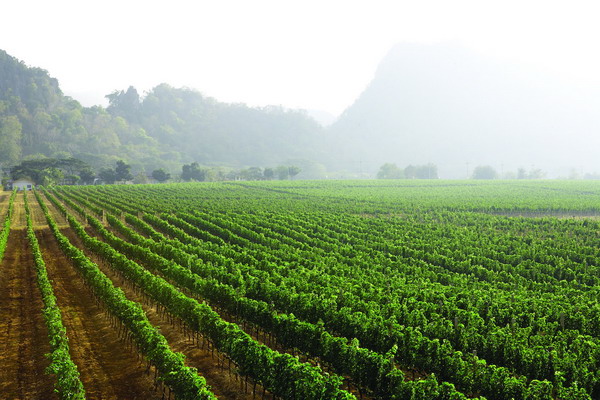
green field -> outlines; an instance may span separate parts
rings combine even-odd
[[[86,249],[98,254],[192,331],[204,336],[230,361],[237,372],[281,399],[321,398],[446,399],[482,397],[493,399],[600,399],[600,183],[588,182],[532,181],[494,182],[450,181],[290,181],[104,186],[58,187],[39,197],[40,201],[69,214],[68,221]]]

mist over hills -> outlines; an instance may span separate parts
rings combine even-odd
[[[468,168],[478,165],[491,165],[499,171],[535,167],[547,171],[549,177],[565,175],[572,169],[594,171],[600,169],[596,154],[600,140],[600,90],[561,83],[553,77],[530,71],[480,55],[462,47],[444,44],[434,45],[401,44],[394,47],[381,63],[371,83],[362,94],[342,115],[329,130],[329,149],[337,148],[338,158],[328,167],[356,171],[359,167],[372,173],[384,162],[394,162],[399,165],[437,163],[441,178],[466,178]]]
[[[242,104],[223,103],[189,88],[174,88],[166,84],[160,84],[141,97],[134,87],[110,93],[108,107],[84,107],[77,101],[63,94],[56,79],[50,77],[44,69],[30,67],[0,49],[0,165],[7,168],[25,158],[46,156],[55,158],[76,157],[89,163],[96,168],[114,165],[116,160],[121,159],[131,164],[135,172],[164,168],[180,174],[183,163],[197,162],[201,165],[239,168],[253,166],[263,167],[289,163],[304,164],[318,156],[319,151],[315,145],[322,131],[321,126],[305,112],[275,107],[252,108]]]
[[[118,158],[130,162],[135,172],[164,168],[178,174],[183,163],[197,162],[205,166],[263,167],[286,163],[300,165],[304,171],[302,178],[374,176],[382,163],[391,162],[401,166],[435,163],[441,178],[465,178],[476,165],[491,165],[499,172],[534,167],[546,171],[548,177],[568,176],[570,172],[599,172],[600,166],[596,152],[600,145],[600,88],[580,87],[557,80],[553,77],[481,55],[459,46],[446,44],[428,45],[398,44],[382,61],[371,83],[353,104],[330,126],[331,117],[313,110],[306,112],[274,107],[253,108],[242,104],[223,103],[191,89],[160,84],[142,96],[132,87],[109,94],[109,107],[86,107],[62,93],[58,81],[41,68],[31,68],[0,49],[0,164],[5,167],[30,157],[77,157],[97,168],[113,165]]]

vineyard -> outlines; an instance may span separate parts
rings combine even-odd
[[[21,399],[366,399],[600,399],[600,184],[592,182],[530,181],[526,182],[420,181],[284,181],[104,186],[67,186],[28,192],[2,192],[0,200],[0,398]]]

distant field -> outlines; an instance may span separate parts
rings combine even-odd
[[[45,375],[53,335],[44,326],[44,296],[36,285],[38,266],[31,235],[36,238],[68,339],[68,350],[88,398],[159,398],[402,399],[600,399],[600,182],[548,181],[477,182],[471,181],[378,181],[294,181],[62,187],[36,193],[0,194],[0,221],[8,238],[0,270],[0,342],[4,347],[0,362],[2,398],[53,398],[53,386],[63,392],[73,390],[59,385],[54,374]]]

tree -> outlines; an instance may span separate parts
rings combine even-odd
[[[517,176],[518,179],[541,179],[545,176],[545,172],[540,169],[536,169],[532,167],[528,173],[525,169],[526,168],[521,167],[518,169]]]
[[[474,169],[472,177],[474,179],[495,179],[497,178],[497,174],[496,170],[492,167],[488,165],[484,166],[478,166]]]
[[[105,96],[109,101],[109,105],[107,108],[108,112],[115,116],[120,116],[125,118],[130,122],[136,123],[139,119],[140,101],[140,97],[136,89],[132,85],[125,91],[115,91],[110,94]]]
[[[276,173],[279,180],[283,180],[288,179],[289,175],[289,170],[287,166],[278,166],[276,169]]]
[[[130,171],[132,167],[124,162],[124,161],[120,160],[116,162],[115,175],[115,180],[119,181],[123,181],[132,180],[133,176]]]
[[[411,165],[407,166],[404,171],[404,176],[408,179],[438,179],[438,174],[437,167],[434,163],[430,163],[425,165],[419,165],[415,166]]]
[[[86,184],[91,184],[93,183],[96,176],[92,169],[89,167],[82,169],[79,174],[81,183]]]
[[[170,179],[171,177],[170,173],[166,172],[163,168],[155,170],[152,173],[152,177],[157,181],[161,183],[162,183]]]
[[[260,180],[264,177],[263,172],[260,167],[251,167],[240,171],[240,177],[245,180]]]
[[[43,186],[51,186],[60,183],[64,179],[64,175],[62,171],[58,168],[54,167],[43,169],[42,174],[42,182],[41,182]]]
[[[207,170],[200,167],[198,163],[196,162],[188,164],[182,166],[182,173],[181,178],[185,181],[192,181],[190,180],[199,181],[205,181],[207,174]]]
[[[297,166],[289,166],[288,172],[289,172],[290,179],[292,179],[301,172],[301,168]]]
[[[275,172],[273,168],[265,168],[263,171],[263,176],[265,180],[270,180],[274,178],[275,174]]]
[[[380,168],[377,174],[377,179],[399,179],[404,178],[404,171],[395,164],[391,163],[384,163]]]
[[[7,117],[0,118],[0,164],[13,165],[20,159],[22,150],[21,146],[22,130],[22,126],[19,120],[16,116],[9,116]]]
[[[112,184],[117,180],[117,176],[115,170],[111,168],[105,168],[100,171],[98,175],[100,179],[101,179],[107,184]]]

